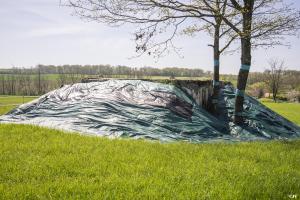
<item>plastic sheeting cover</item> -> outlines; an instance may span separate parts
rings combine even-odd
[[[219,120],[227,124],[231,135],[242,140],[270,139],[291,139],[300,137],[300,127],[294,124],[288,120],[279,115],[262,104],[257,100],[245,94],[244,106],[244,110],[243,115],[246,123],[242,126],[237,126],[232,122],[234,110],[235,98],[235,90],[231,85],[226,85],[221,91],[219,97],[219,109],[221,113]]]
[[[103,136],[120,137],[148,138],[164,141],[178,140],[195,141],[222,138],[226,129],[225,125],[218,123],[217,119],[211,116],[203,109],[196,105],[194,101],[190,98],[181,90],[171,85],[135,80],[108,80],[110,81],[87,83],[80,83],[72,85],[68,85],[47,94],[32,102],[23,105],[0,118],[1,122],[32,124],[66,130]]]
[[[300,136],[300,128],[268,109],[252,98],[246,96],[245,106],[247,122],[247,126],[235,126],[231,121],[233,112],[234,98],[234,90],[230,87],[223,88],[220,98],[221,104],[220,110],[222,110],[220,117],[217,119],[196,104],[195,101],[180,89],[174,86],[165,84],[135,80],[108,80],[110,81],[87,83],[80,83],[72,85],[68,85],[48,93],[36,100],[29,103],[25,104],[5,115],[0,117],[0,122],[5,123],[15,123],[32,124],[70,131],[76,131],[86,134],[92,134],[101,136],[116,137],[127,137],[153,139],[163,141],[188,141],[192,142],[215,141],[234,141],[264,139],[296,138]]]

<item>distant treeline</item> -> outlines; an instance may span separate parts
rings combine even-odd
[[[281,82],[282,88],[285,89],[293,89],[300,90],[300,71],[296,70],[284,70],[282,73]],[[269,75],[270,71],[268,70],[263,71],[265,72],[250,72],[249,75],[247,83],[248,87],[256,83],[267,82],[268,82]],[[227,81],[235,83],[237,80],[237,76],[235,75],[221,75],[221,79]]]
[[[170,68],[162,68],[162,69],[150,67],[135,68],[124,66],[96,65],[64,65],[60,66],[46,65],[39,65],[32,68],[22,68],[0,69],[0,94],[5,95],[38,95],[43,94],[49,91],[66,84],[70,84],[78,82],[82,79],[89,76],[108,78],[114,77],[119,78],[150,78],[155,76],[174,77],[211,77],[211,72],[206,72],[201,69],[178,68],[174,67]]]
[[[92,75],[109,76],[120,75],[124,75],[132,77],[145,76],[166,76],[189,77],[199,77],[208,76],[212,73],[209,71],[205,71],[201,69],[179,68],[180,67],[158,68],[148,67],[136,68],[125,66],[98,65],[64,65],[60,66],[48,65],[38,65],[37,67],[31,68],[20,68],[4,69],[0,70],[0,74],[16,74],[20,73],[31,74],[35,74],[39,73],[44,74],[75,74]]]
[[[138,79],[145,78],[159,78],[159,76],[163,76],[165,78],[176,77],[207,78],[211,78],[212,75],[210,71],[205,71],[201,69],[177,68],[176,67],[170,68],[155,68],[151,67],[135,68],[124,66],[96,65],[65,65],[61,66],[45,65],[39,65],[32,68],[22,68],[0,69],[0,94],[3,95],[32,95],[30,96],[40,95],[66,84],[71,84],[82,81],[80,80],[86,77],[113,78],[134,78]],[[285,70],[282,79],[283,90],[300,90],[300,71],[292,70]],[[248,81],[249,87],[254,84],[268,81],[268,71],[263,72],[254,72],[250,73]],[[221,75],[221,79],[225,81],[229,81],[235,84],[237,79],[237,75]]]
[[[250,74],[249,79],[248,77],[247,93],[254,97],[259,97],[257,98],[266,97],[272,97],[278,100],[289,101],[293,101],[300,102],[300,71],[292,70],[283,70],[281,74],[272,74],[267,70],[262,73],[255,72]],[[274,82],[274,78],[276,78],[276,82]],[[274,92],[276,92],[274,97]]]

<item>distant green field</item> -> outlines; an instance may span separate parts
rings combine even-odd
[[[8,96],[0,95],[0,105],[16,104],[20,104],[25,103],[34,99],[38,97],[30,96]]]
[[[300,103],[285,103],[287,102],[280,103],[276,103],[268,99],[262,99],[261,102],[265,105],[279,114],[283,116],[293,122],[299,125],[300,125]]]
[[[22,125],[0,125],[0,199],[288,199],[293,195],[300,196],[300,141],[286,142],[261,142],[230,144],[199,144],[179,143],[163,144],[156,142],[125,140],[112,140],[104,138],[81,136],[77,134],[70,134],[48,129]]]
[[[103,138],[84,136],[74,133],[67,133],[28,125],[0,124],[0,199],[289,199],[293,194],[299,198],[300,192],[300,140],[290,142],[284,141],[225,144],[200,144],[178,143],[164,144],[150,141],[118,139],[112,140]],[[23,97],[17,96],[0,96],[1,114],[23,102]],[[29,101],[37,97],[25,97],[24,102]],[[263,102],[272,105],[272,102]],[[293,106],[288,108],[294,110]],[[286,104],[279,104],[286,107]]]
[[[49,80],[58,80],[59,78],[59,74],[41,74],[42,79]],[[25,76],[30,76],[31,79],[34,79],[38,77],[38,75],[36,74],[32,74],[30,75],[22,75]],[[0,77],[3,76],[7,78],[8,77],[12,76],[12,74],[0,74]],[[17,75],[13,75],[16,76],[20,76],[19,74],[15,74]]]
[[[38,97],[32,97],[24,96],[26,97],[18,96],[6,96],[0,95],[0,115],[8,112],[19,105],[33,100],[34,99]]]

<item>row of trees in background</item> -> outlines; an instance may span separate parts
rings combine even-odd
[[[0,72],[0,94],[5,95],[29,95],[31,96],[40,95],[66,84],[71,84],[79,82],[86,77],[115,78],[134,78],[138,79],[145,78],[152,78],[156,76],[173,77],[211,77],[211,72],[206,72],[201,69],[175,68],[177,67],[159,69],[151,67],[133,68],[125,66],[95,65],[65,65],[61,66],[45,65],[38,65],[37,67],[31,68],[22,68],[2,69]]]
[[[18,95],[33,96],[37,96],[43,94],[60,86],[62,82],[68,83],[79,81],[74,79],[74,74],[63,74],[61,77],[58,73],[55,77],[55,75],[45,73],[41,68],[36,67],[28,69],[22,68],[2,69],[0,72],[0,95]]]
[[[46,74],[71,74],[75,76],[78,75],[98,75],[111,77],[109,76],[116,76],[125,75],[128,77],[132,77],[157,76],[165,76],[188,77],[206,77],[211,75],[211,71],[205,71],[199,68],[195,69],[187,68],[172,67],[166,68],[158,68],[148,67],[136,68],[125,66],[98,65],[64,65],[60,66],[48,65],[38,65],[37,67],[31,68],[23,68],[1,69],[0,74],[21,74],[19,73],[28,74],[39,74],[37,73]]]
[[[112,78],[110,77],[125,78],[134,78],[138,79],[145,78],[159,78],[159,76],[163,76],[165,78],[172,78],[189,77],[211,79],[213,75],[211,72],[205,72],[201,69],[175,68],[166,68],[162,69],[146,67],[138,69],[122,66],[96,65],[91,66],[89,65],[82,66],[78,65],[66,65],[62,66],[40,65],[34,68],[20,68],[4,69],[0,71],[0,94],[5,95],[26,95],[33,96],[40,95],[66,84],[71,84],[79,82],[84,78],[89,77]],[[285,70],[283,61],[278,60],[271,60],[269,69],[262,72],[253,72],[249,74],[247,92],[252,96],[260,98],[263,97],[272,97],[276,100],[277,99],[285,100],[300,101],[300,71],[292,70]],[[220,80],[235,82],[237,81],[237,75],[220,75]]]
[[[248,91],[250,95],[258,98],[267,97],[272,97],[276,103],[277,99],[284,100],[296,101],[300,102],[300,72],[295,70],[285,70],[284,61],[276,59],[271,59],[269,63],[270,68],[262,73],[250,73],[248,84]]]

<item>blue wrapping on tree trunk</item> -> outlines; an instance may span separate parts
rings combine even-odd
[[[244,97],[245,93],[245,91],[243,90],[236,89],[236,96],[239,96]]]
[[[243,65],[245,64],[241,65],[241,68],[240,69],[244,71],[249,71],[251,66],[249,65]]]
[[[214,69],[215,71],[219,70],[219,62],[220,64],[219,60],[214,60]],[[213,80],[213,87],[218,86],[220,85],[219,81],[215,80]]]
[[[218,67],[220,63],[219,60],[214,60],[214,66],[216,67],[217,66]]]
[[[216,87],[214,86],[219,86],[220,84],[220,82],[215,80],[213,80],[213,86]]]

